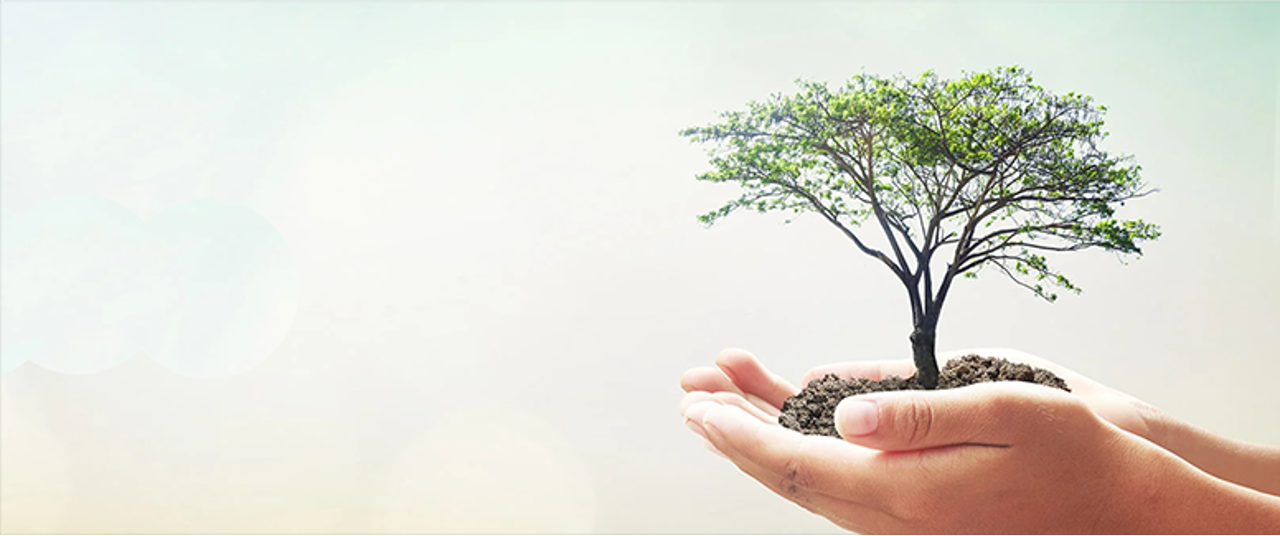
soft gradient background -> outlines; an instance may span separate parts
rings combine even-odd
[[[858,71],[916,74],[932,67],[947,76],[1016,62],[1052,90],[1085,92],[1109,107],[1110,148],[1135,154],[1160,194],[1128,205],[1126,214],[1162,223],[1166,236],[1127,268],[1104,252],[1056,258],[1086,293],[1049,305],[994,275],[957,285],[940,328],[940,347],[1012,346],[1045,356],[1227,437],[1279,445],[1280,264],[1280,10],[1276,4],[942,4],[252,2],[5,2],[2,7],[0,113],[2,213],[13,219],[67,193],[109,200],[154,226],[167,210],[205,199],[250,209],[277,230],[291,255],[296,296],[271,286],[296,313],[273,353],[222,355],[251,368],[216,380],[181,373],[167,360],[141,352],[102,372],[67,375],[28,361],[0,376],[3,532],[636,532],[829,533],[838,529],[781,499],[711,454],[680,424],[678,375],[730,346],[748,348],[793,381],[811,366],[840,360],[908,357],[909,309],[891,276],[818,219],[743,215],[704,231],[694,217],[736,193],[732,186],[696,183],[706,157],[675,132],[808,78],[838,82]],[[193,244],[221,226],[201,222],[188,232]]]

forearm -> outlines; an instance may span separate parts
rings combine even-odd
[[[1244,534],[1280,534],[1280,498],[1209,476],[1170,454],[1164,467],[1148,474],[1139,495],[1144,496],[1138,509],[1126,524],[1111,532],[1157,533]]]
[[[1180,420],[1164,415],[1147,421],[1152,433],[1150,439],[1161,447],[1183,459],[1205,472],[1218,478],[1274,496],[1280,496],[1280,448],[1253,444],[1225,438]]]

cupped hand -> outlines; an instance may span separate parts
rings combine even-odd
[[[847,398],[838,405],[835,418],[841,438],[803,435],[770,422],[764,410],[735,392],[695,392],[686,397],[683,413],[689,423],[716,450],[770,490],[847,529],[862,532],[1020,532],[1151,532],[1161,529],[1143,514],[1152,501],[1182,501],[1195,495],[1156,496],[1163,487],[1194,491],[1198,473],[1178,458],[1103,421],[1076,396],[1043,386],[1016,382],[998,382],[939,391],[882,392]]]
[[[798,392],[797,388],[782,378],[772,373],[750,352],[739,349],[727,349],[717,355],[714,367],[698,367],[687,371],[680,377],[680,386],[688,393],[700,392],[716,396],[722,401],[745,401],[775,421],[784,400]],[[1124,430],[1154,442],[1150,423],[1160,416],[1159,410],[1134,397],[1111,388],[1050,361],[1021,351],[1004,348],[980,348],[938,353],[938,362],[944,365],[950,359],[970,354],[1002,358],[1050,370],[1065,380],[1074,394],[1099,416]],[[912,360],[847,362],[823,365],[806,372],[800,383],[804,385],[827,374],[835,374],[842,377],[878,380],[888,376],[910,376],[915,370]],[[693,399],[686,397],[684,407],[696,400],[702,399],[703,395],[694,395]]]
[[[770,489],[848,529],[863,532],[1184,532],[1273,533],[1280,524],[1280,500],[1235,477],[1241,487],[1205,474],[1163,443],[1170,437],[1152,438],[1153,424],[1169,420],[1151,406],[1042,358],[1009,349],[976,349],[939,354],[940,361],[970,353],[1004,358],[1051,370],[1067,381],[1072,393],[1020,382],[988,383],[951,390],[872,393],[844,400],[834,415],[841,438],[802,435],[777,425],[781,404],[798,389],[770,372],[749,352],[733,349],[718,354],[715,367],[691,368],[679,380],[687,394],[680,405],[688,427],[703,437],[709,449],[728,459]],[[876,380],[889,375],[907,376],[915,371],[910,360],[842,363],[817,367],[804,374],[804,384],[829,373]],[[864,412],[868,402],[878,410]]]

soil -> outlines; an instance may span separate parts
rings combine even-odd
[[[914,375],[907,377],[891,376],[875,381],[860,378],[846,379],[833,374],[828,374],[821,378],[812,381],[799,392],[784,402],[778,422],[784,427],[809,435],[823,435],[839,437],[834,425],[833,415],[837,404],[846,397],[865,393],[902,390],[924,390]],[[972,354],[950,360],[940,372],[937,389],[950,389],[983,382],[1006,381],[1020,381],[1040,384],[1071,392],[1065,381],[1050,371],[1000,358],[983,357]]]

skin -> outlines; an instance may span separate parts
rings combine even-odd
[[[836,425],[843,439],[803,435],[776,424],[782,402],[798,389],[765,369],[749,351],[727,350],[717,356],[716,367],[699,367],[681,377],[686,425],[705,439],[708,448],[726,458],[774,492],[844,528],[863,533],[957,533],[961,532],[1150,533],[1188,532],[1273,533],[1280,531],[1280,497],[1271,494],[1279,483],[1280,454],[1266,448],[1229,441],[1175,421],[1150,405],[1039,358],[1011,350],[983,349],[939,355],[941,360],[968,353],[997,356],[1049,369],[1066,379],[1074,393],[1015,382],[983,384],[945,391],[877,393],[848,398],[837,407]],[[816,368],[804,375],[805,382],[827,373],[874,379],[912,373],[911,361],[840,363]]]

